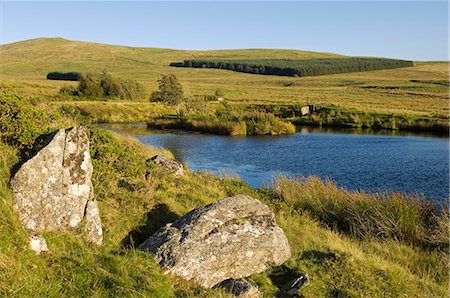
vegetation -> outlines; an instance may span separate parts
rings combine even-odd
[[[323,181],[317,177],[294,178],[280,177],[272,183],[270,190],[278,198],[295,208],[306,212],[327,226],[357,238],[365,239],[370,238],[391,239],[409,244],[425,247],[430,246],[435,247],[448,248],[449,214],[446,206],[439,210],[433,203],[424,198],[395,193],[376,193],[371,195],[360,191],[349,191],[339,188],[330,180]]]
[[[415,64],[411,61],[377,58],[351,58],[328,58],[304,60],[271,59],[251,60],[185,60],[182,62],[176,62],[170,63],[170,66],[179,67],[206,68],[214,68],[231,70],[241,72],[256,74],[286,76],[313,76],[354,72],[368,71],[406,67],[411,67]]]
[[[120,78],[137,80],[141,85],[144,94],[149,94],[158,88],[157,81],[164,73],[174,73],[185,86],[185,93],[190,97],[212,96],[217,88],[223,89],[227,100],[233,103],[260,104],[283,104],[333,106],[356,110],[367,113],[385,113],[448,118],[449,111],[448,100],[448,86],[444,83],[449,81],[449,62],[415,62],[413,67],[310,77],[258,76],[216,69],[178,68],[168,66],[170,62],[191,59],[195,55],[196,60],[222,60],[299,59],[346,58],[338,54],[290,50],[268,50],[262,49],[211,51],[182,51],[166,49],[138,48],[71,41],[57,38],[45,38],[20,42],[8,45],[0,45],[0,66],[2,70],[1,91],[12,91],[18,95],[62,102],[87,99],[82,97],[68,96],[54,92],[64,85],[75,85],[74,82],[43,80],[48,72],[53,70],[97,73],[103,69]],[[148,102],[148,96],[143,96],[135,101]],[[23,63],[24,56],[34,63]]]
[[[47,79],[50,80],[57,80],[74,81],[78,81],[79,77],[80,77],[80,73],[76,72],[51,72],[47,74]]]
[[[141,86],[137,81],[131,80],[126,80],[112,76],[106,72],[104,72],[100,75],[92,73],[81,73],[78,78],[79,83],[77,89],[73,86],[62,86],[59,93],[63,95],[80,96],[90,98],[98,98],[103,97],[115,99],[130,100],[134,100],[140,98],[142,95],[142,90]]]
[[[442,245],[442,234],[438,224],[443,218],[426,204],[422,206],[422,202],[410,203],[414,198],[350,192],[314,178],[308,181],[298,180],[277,180],[270,189],[254,189],[235,178],[218,178],[206,173],[190,173],[178,178],[146,160],[157,153],[172,156],[169,152],[147,147],[130,138],[113,134],[94,127],[88,127],[94,171],[93,176],[94,194],[99,203],[104,229],[104,246],[94,247],[84,240],[83,236],[67,231],[45,233],[50,251],[40,256],[34,255],[28,248],[27,236],[13,207],[13,196],[8,184],[13,170],[17,167],[24,148],[43,133],[76,124],[79,120],[45,101],[35,101],[3,93],[1,106],[13,107],[21,103],[19,116],[12,118],[10,108],[0,110],[2,132],[9,134],[18,127],[22,132],[33,131],[30,138],[2,138],[0,144],[0,295],[21,297],[38,296],[53,297],[70,296],[227,297],[220,289],[203,289],[164,275],[149,254],[136,251],[134,247],[159,228],[193,209],[231,195],[244,194],[252,196],[270,205],[276,215],[277,222],[287,235],[293,255],[283,266],[249,277],[267,297],[276,296],[281,286],[304,273],[308,274],[311,283],[300,291],[306,297],[394,297],[403,295],[407,297],[444,297],[447,293],[448,271],[448,245]],[[37,126],[26,119],[36,112],[42,113],[42,122]],[[346,215],[349,219],[348,223],[337,220],[334,214]],[[378,207],[378,201],[369,198],[384,198]],[[410,227],[412,223],[417,223],[417,231]],[[362,228],[354,225],[359,221],[364,224]],[[379,229],[385,233],[380,235],[375,232]],[[367,214],[373,223],[364,218]]]
[[[202,117],[191,117],[187,116],[183,118],[163,117],[151,119],[147,124],[147,128],[158,129],[180,129],[199,132],[223,135],[238,136],[265,135],[283,135],[295,133],[295,126],[278,118],[271,114],[263,113],[246,113],[238,116]]]
[[[150,99],[151,102],[161,102],[166,104],[170,106],[175,106],[178,116],[179,114],[179,107],[183,100],[184,99],[183,94],[183,90],[182,86],[177,77],[173,74],[168,74],[166,75],[161,75],[161,79],[158,80],[159,89],[151,94]]]
[[[449,120],[435,117],[427,117],[371,113],[363,113],[358,111],[330,108],[324,107],[318,112],[311,115],[299,117],[292,119],[293,123],[300,125],[310,125],[336,127],[360,128],[379,129],[398,130],[421,131],[428,131],[443,134],[448,134],[450,125]]]

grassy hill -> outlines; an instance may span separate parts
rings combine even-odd
[[[61,38],[40,38],[0,46],[0,64],[2,80],[0,89],[15,92],[25,96],[44,96],[51,97],[57,94],[59,88],[70,83],[45,80],[47,73],[51,71],[83,71],[99,72],[106,69],[111,74],[126,78],[135,79],[142,83],[148,96],[157,86],[156,81],[162,73],[175,73],[181,80],[188,96],[213,94],[217,88],[224,89],[226,99],[237,102],[258,103],[289,103],[331,105],[364,111],[448,117],[448,86],[438,82],[448,82],[448,62],[416,62],[414,67],[387,70],[297,78],[289,77],[263,76],[212,69],[175,68],[168,66],[170,62],[188,59],[225,59],[229,60],[264,59],[299,59],[342,58],[346,56],[336,54],[291,50],[245,49],[241,50],[193,51],[150,48],[136,48],[66,40]],[[141,101],[147,101],[148,97],[143,97]]]

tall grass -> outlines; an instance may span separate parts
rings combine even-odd
[[[236,116],[218,117],[203,117],[194,119],[186,118],[181,119],[175,118],[155,118],[147,122],[147,127],[157,129],[181,129],[206,133],[235,136],[266,135],[285,135],[295,133],[295,126],[288,122],[286,122],[272,114],[254,112]]]
[[[448,240],[449,222],[447,209],[439,210],[431,203],[420,197],[394,193],[378,193],[370,194],[360,191],[350,191],[336,186],[334,182],[328,180],[324,181],[317,177],[297,178],[279,177],[272,182],[270,189],[274,195],[296,209],[305,211],[325,225],[332,228],[358,238],[373,238],[392,239],[406,243],[427,247],[427,246],[438,247],[448,246]]]

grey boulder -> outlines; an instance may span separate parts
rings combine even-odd
[[[258,200],[244,195],[237,195],[191,211],[173,223],[167,225],[159,230],[138,247],[140,250],[152,253],[159,264],[165,272],[196,283],[209,288],[227,279],[237,279],[246,277],[252,274],[261,272],[271,267],[279,266],[291,256],[290,248],[286,236],[280,227],[276,224],[274,214],[269,207]]]
[[[88,240],[101,245],[102,239],[101,221],[97,205],[93,197],[93,189],[91,178],[93,170],[89,150],[89,141],[86,130],[81,126],[66,130],[61,129],[52,135],[47,145],[43,148],[33,157],[23,164],[11,181],[12,188],[14,195],[14,205],[24,226],[27,230],[35,232],[59,230],[65,228],[78,228],[87,212],[87,231],[96,231],[88,234]]]
[[[167,157],[163,155],[154,155],[150,160],[154,162],[154,163],[162,166],[172,173],[176,176],[182,176],[184,173],[184,168],[182,164],[175,160],[170,159]]]

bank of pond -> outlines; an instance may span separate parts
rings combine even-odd
[[[371,113],[348,109],[342,109],[337,107],[285,105],[249,105],[241,107],[241,112],[237,114],[210,116],[186,115],[182,116],[164,115],[150,119],[147,123],[147,127],[151,129],[176,129],[221,135],[240,136],[263,135],[287,135],[296,133],[295,126],[306,125],[310,126],[367,129],[374,130],[380,130],[430,132],[442,135],[449,135],[449,120],[444,118],[436,117],[408,115],[400,115],[381,113]]]

